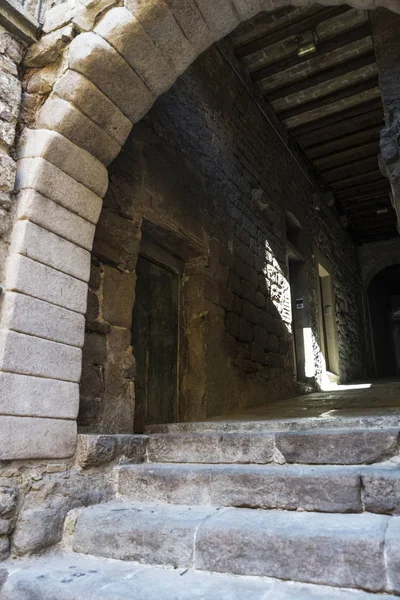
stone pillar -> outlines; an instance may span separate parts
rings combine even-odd
[[[375,49],[378,67],[381,93],[384,109],[386,126],[381,132],[380,149],[381,147],[380,167],[383,174],[389,179],[391,184],[392,202],[397,214],[399,232],[400,216],[400,16],[385,9],[379,9],[371,13]]]

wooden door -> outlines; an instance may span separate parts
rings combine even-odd
[[[134,430],[138,433],[142,432],[147,424],[176,422],[178,388],[177,384],[178,368],[179,286],[179,274],[141,255],[137,265],[137,273],[136,294],[132,325],[132,345],[136,360],[135,399],[135,413]]]

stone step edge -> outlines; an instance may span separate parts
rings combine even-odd
[[[231,584],[231,600],[243,600],[245,592],[260,593],[257,600],[270,600],[278,593],[280,600],[318,600],[325,598],[332,600],[349,600],[349,594],[356,600],[396,600],[397,596],[382,594],[372,594],[348,588],[338,588],[287,581],[266,577],[227,575],[191,569],[175,569],[159,566],[146,566],[137,563],[83,555],[74,553],[59,555],[44,555],[40,558],[22,559],[4,562],[0,570],[0,596],[6,600],[26,600],[30,597],[42,597],[51,592],[58,600],[69,600],[71,589],[66,583],[68,579],[77,600],[102,600],[101,590],[109,588],[114,590],[121,586],[123,592],[135,592],[135,597],[141,597],[138,593],[138,580],[149,593],[149,586],[154,585],[154,596],[145,595],[148,600],[172,600],[180,590],[205,588],[207,600],[219,600]],[[183,600],[191,600],[191,590],[184,596],[178,596]],[[85,596],[77,596],[84,584],[86,588],[83,592]],[[71,577],[75,571],[78,564],[79,577]],[[168,583],[172,592],[171,598],[166,590]],[[94,590],[93,596],[87,595],[89,590]],[[21,589],[26,594],[21,598]],[[111,600],[109,595],[104,600]],[[254,595],[251,600],[256,600]]]
[[[254,575],[339,588],[353,588],[375,593],[400,593],[400,518],[366,513],[361,514],[319,513],[278,510],[265,511],[242,508],[221,508],[196,506],[114,501],[81,510],[76,521],[72,547],[78,553],[141,562],[147,565],[162,565],[233,575]],[[327,564],[325,554],[319,552],[319,545],[325,549],[328,536],[333,555]],[[306,550],[311,553],[306,563],[301,557]],[[127,543],[122,547],[118,541],[122,537]],[[298,554],[294,565],[290,562]],[[368,546],[369,560],[365,553]],[[265,545],[266,535],[270,543]]]
[[[255,432],[306,431],[317,429],[371,429],[389,429],[398,427],[400,414],[397,408],[397,412],[391,415],[386,414],[360,417],[346,417],[342,416],[334,417],[302,417],[282,419],[254,420],[245,421],[237,420],[205,421],[181,423],[157,424],[147,426],[144,433],[148,435],[161,433],[165,434],[194,433]]]
[[[195,493],[196,505],[232,507],[242,507],[266,510],[278,509],[292,511],[301,509],[308,512],[320,512],[357,513],[368,512],[376,514],[398,515],[400,511],[400,468],[396,465],[379,466],[375,465],[303,465],[287,464],[283,465],[217,464],[142,463],[137,465],[121,465],[114,467],[117,492],[117,498],[123,500],[137,500],[137,496],[122,479],[133,475],[132,485],[140,488],[141,483],[139,476],[155,471],[153,477],[156,481],[164,471],[167,478],[174,477],[173,486],[162,494],[161,490],[150,488],[150,493],[147,480],[145,484],[145,492],[152,494],[159,492],[163,499],[156,501],[171,504],[181,504],[179,499],[185,496],[179,484],[186,489],[186,499]],[[279,499],[279,493],[275,491],[275,502],[266,499],[266,492],[260,492],[260,486],[253,492],[248,476],[271,477],[271,484],[273,488],[275,476],[281,480],[286,477],[296,483],[300,482],[306,487],[305,496],[308,500],[299,499],[299,505],[291,507],[285,491],[281,491],[282,499]],[[308,486],[329,479],[334,480],[338,477],[337,489],[343,491],[341,509],[337,500],[329,498],[329,502],[317,492],[313,498]],[[235,491],[227,490],[225,479],[223,497],[228,497],[227,503],[221,502],[221,490],[211,488],[213,484],[217,484],[219,476],[230,478],[231,475],[236,481]],[[236,478],[241,476],[247,479],[246,490],[242,491],[238,486]],[[298,489],[294,494],[298,498],[302,497]],[[179,476],[183,480],[177,484]],[[347,482],[349,490],[345,487]],[[347,477],[348,481],[342,481]]]

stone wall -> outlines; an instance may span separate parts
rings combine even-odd
[[[94,243],[81,394],[80,424],[89,430],[129,431],[132,426],[134,399],[134,362],[129,330],[134,302],[135,267],[143,231],[158,243],[170,249],[186,262],[183,278],[183,349],[181,355],[180,420],[204,419],[289,396],[295,392],[290,329],[291,315],[287,275],[285,210],[291,211],[300,222],[306,239],[305,256],[308,268],[310,324],[314,339],[316,381],[321,373],[317,311],[318,275],[315,247],[332,263],[342,381],[361,375],[360,290],[355,249],[333,210],[316,191],[318,183],[285,146],[216,46],[200,57],[133,130],[123,150],[110,169],[110,182]]]
[[[19,72],[20,65],[23,55],[24,45],[18,40],[0,24],[0,282],[8,250],[8,235],[12,220],[13,208],[13,196],[16,168],[15,143],[17,122],[19,115],[22,89]]]

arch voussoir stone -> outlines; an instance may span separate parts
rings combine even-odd
[[[149,89],[121,55],[106,41],[100,36],[92,32],[80,34],[72,42],[69,49],[69,65],[71,69],[79,72],[95,84],[121,111],[129,119],[134,123],[144,116],[156,99]]]
[[[125,0],[125,5],[108,9],[98,20],[93,31],[79,34],[64,51],[69,67],[60,74],[49,97],[38,113],[34,131],[27,131],[20,149],[16,185],[18,204],[10,254],[7,265],[0,337],[0,459],[51,458],[71,456],[75,450],[78,395],[89,267],[89,254],[108,181],[106,168],[119,153],[134,124],[146,114],[157,96],[166,91],[204,49],[232,31],[241,22],[264,10],[272,10],[289,5],[304,6],[311,4],[308,0],[157,0]],[[349,0],[348,4],[359,9],[371,9],[381,6],[400,13],[400,0]],[[344,0],[319,0],[322,5],[333,6],[342,4]]]

